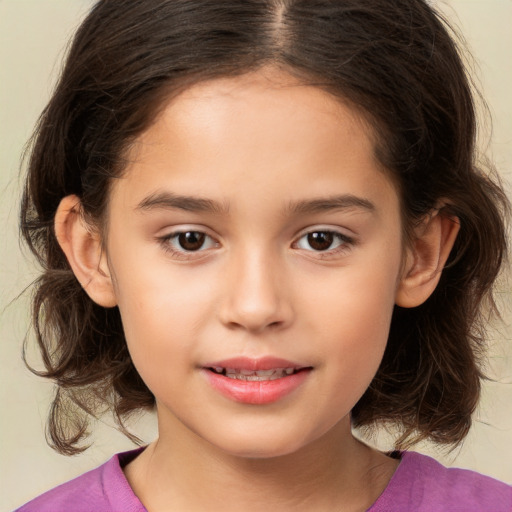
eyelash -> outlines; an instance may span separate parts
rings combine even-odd
[[[219,246],[219,243],[212,237],[203,231],[190,229],[177,231],[158,238],[158,241],[164,250],[172,255],[175,259],[186,260],[193,258],[197,259],[202,256],[204,251]],[[314,254],[315,256],[323,259],[331,257],[347,251],[357,243],[353,238],[334,230],[328,229],[315,229],[304,233],[292,244],[292,247],[305,250]],[[333,238],[328,245],[332,245],[336,240],[339,244],[333,248],[328,248],[324,250],[306,249],[299,245],[302,240],[308,237],[321,234]],[[179,244],[179,237],[183,235],[192,235],[190,234],[198,235],[203,238],[201,245],[197,250],[188,250],[184,247],[178,248],[173,247],[174,240]],[[203,248],[206,243],[210,247]],[[307,242],[310,244],[311,240]]]
[[[203,247],[208,240],[212,245],[207,249],[220,245],[212,237],[203,231],[191,229],[186,230],[179,230],[158,238],[158,241],[164,250],[172,255],[176,259],[186,260],[192,257],[197,258],[204,251]],[[204,241],[197,250],[188,250],[184,248],[178,249],[173,247],[173,242],[174,240],[178,241],[180,236],[192,234],[204,236]]]
[[[325,250],[319,250],[311,249],[313,250],[303,249],[309,252],[313,253],[315,257],[326,258],[334,256],[347,251],[355,245],[355,239],[337,231],[330,229],[314,229],[302,234],[293,245],[298,247],[301,240],[316,234],[329,235],[332,239],[330,245],[336,241],[339,243],[335,248],[329,248]]]

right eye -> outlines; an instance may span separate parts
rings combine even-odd
[[[186,253],[202,251],[216,247],[218,244],[215,240],[204,232],[191,230],[184,230],[175,232],[160,238],[162,245],[171,252],[180,253]]]

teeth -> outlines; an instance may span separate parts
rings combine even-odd
[[[262,370],[258,371],[241,369],[237,372],[236,370],[233,370],[233,372],[239,373],[243,376],[253,376],[255,375],[263,377],[269,377],[274,374],[277,370],[275,369],[266,370]]]
[[[295,372],[295,368],[279,368],[267,370],[253,370],[229,368],[215,367],[211,369],[218,374],[222,374],[229,378],[247,381],[266,381],[279,379],[291,375]]]

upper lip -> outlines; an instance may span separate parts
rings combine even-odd
[[[253,358],[240,356],[218,361],[209,362],[203,365],[203,368],[225,368],[241,370],[255,371],[292,368],[296,370],[309,367],[306,365],[298,364],[294,362],[280,358],[268,356],[260,358]]]

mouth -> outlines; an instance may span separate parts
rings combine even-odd
[[[247,404],[260,405],[276,402],[298,389],[308,378],[314,367],[296,364],[286,360],[269,357],[258,359],[253,359],[241,357],[204,365],[202,369],[211,387],[228,399]]]
[[[305,370],[307,368],[295,368],[291,367],[287,368],[277,368],[266,370],[252,370],[237,368],[213,367],[207,368],[207,369],[219,375],[222,375],[228,378],[246,381],[260,382],[281,379]]]

